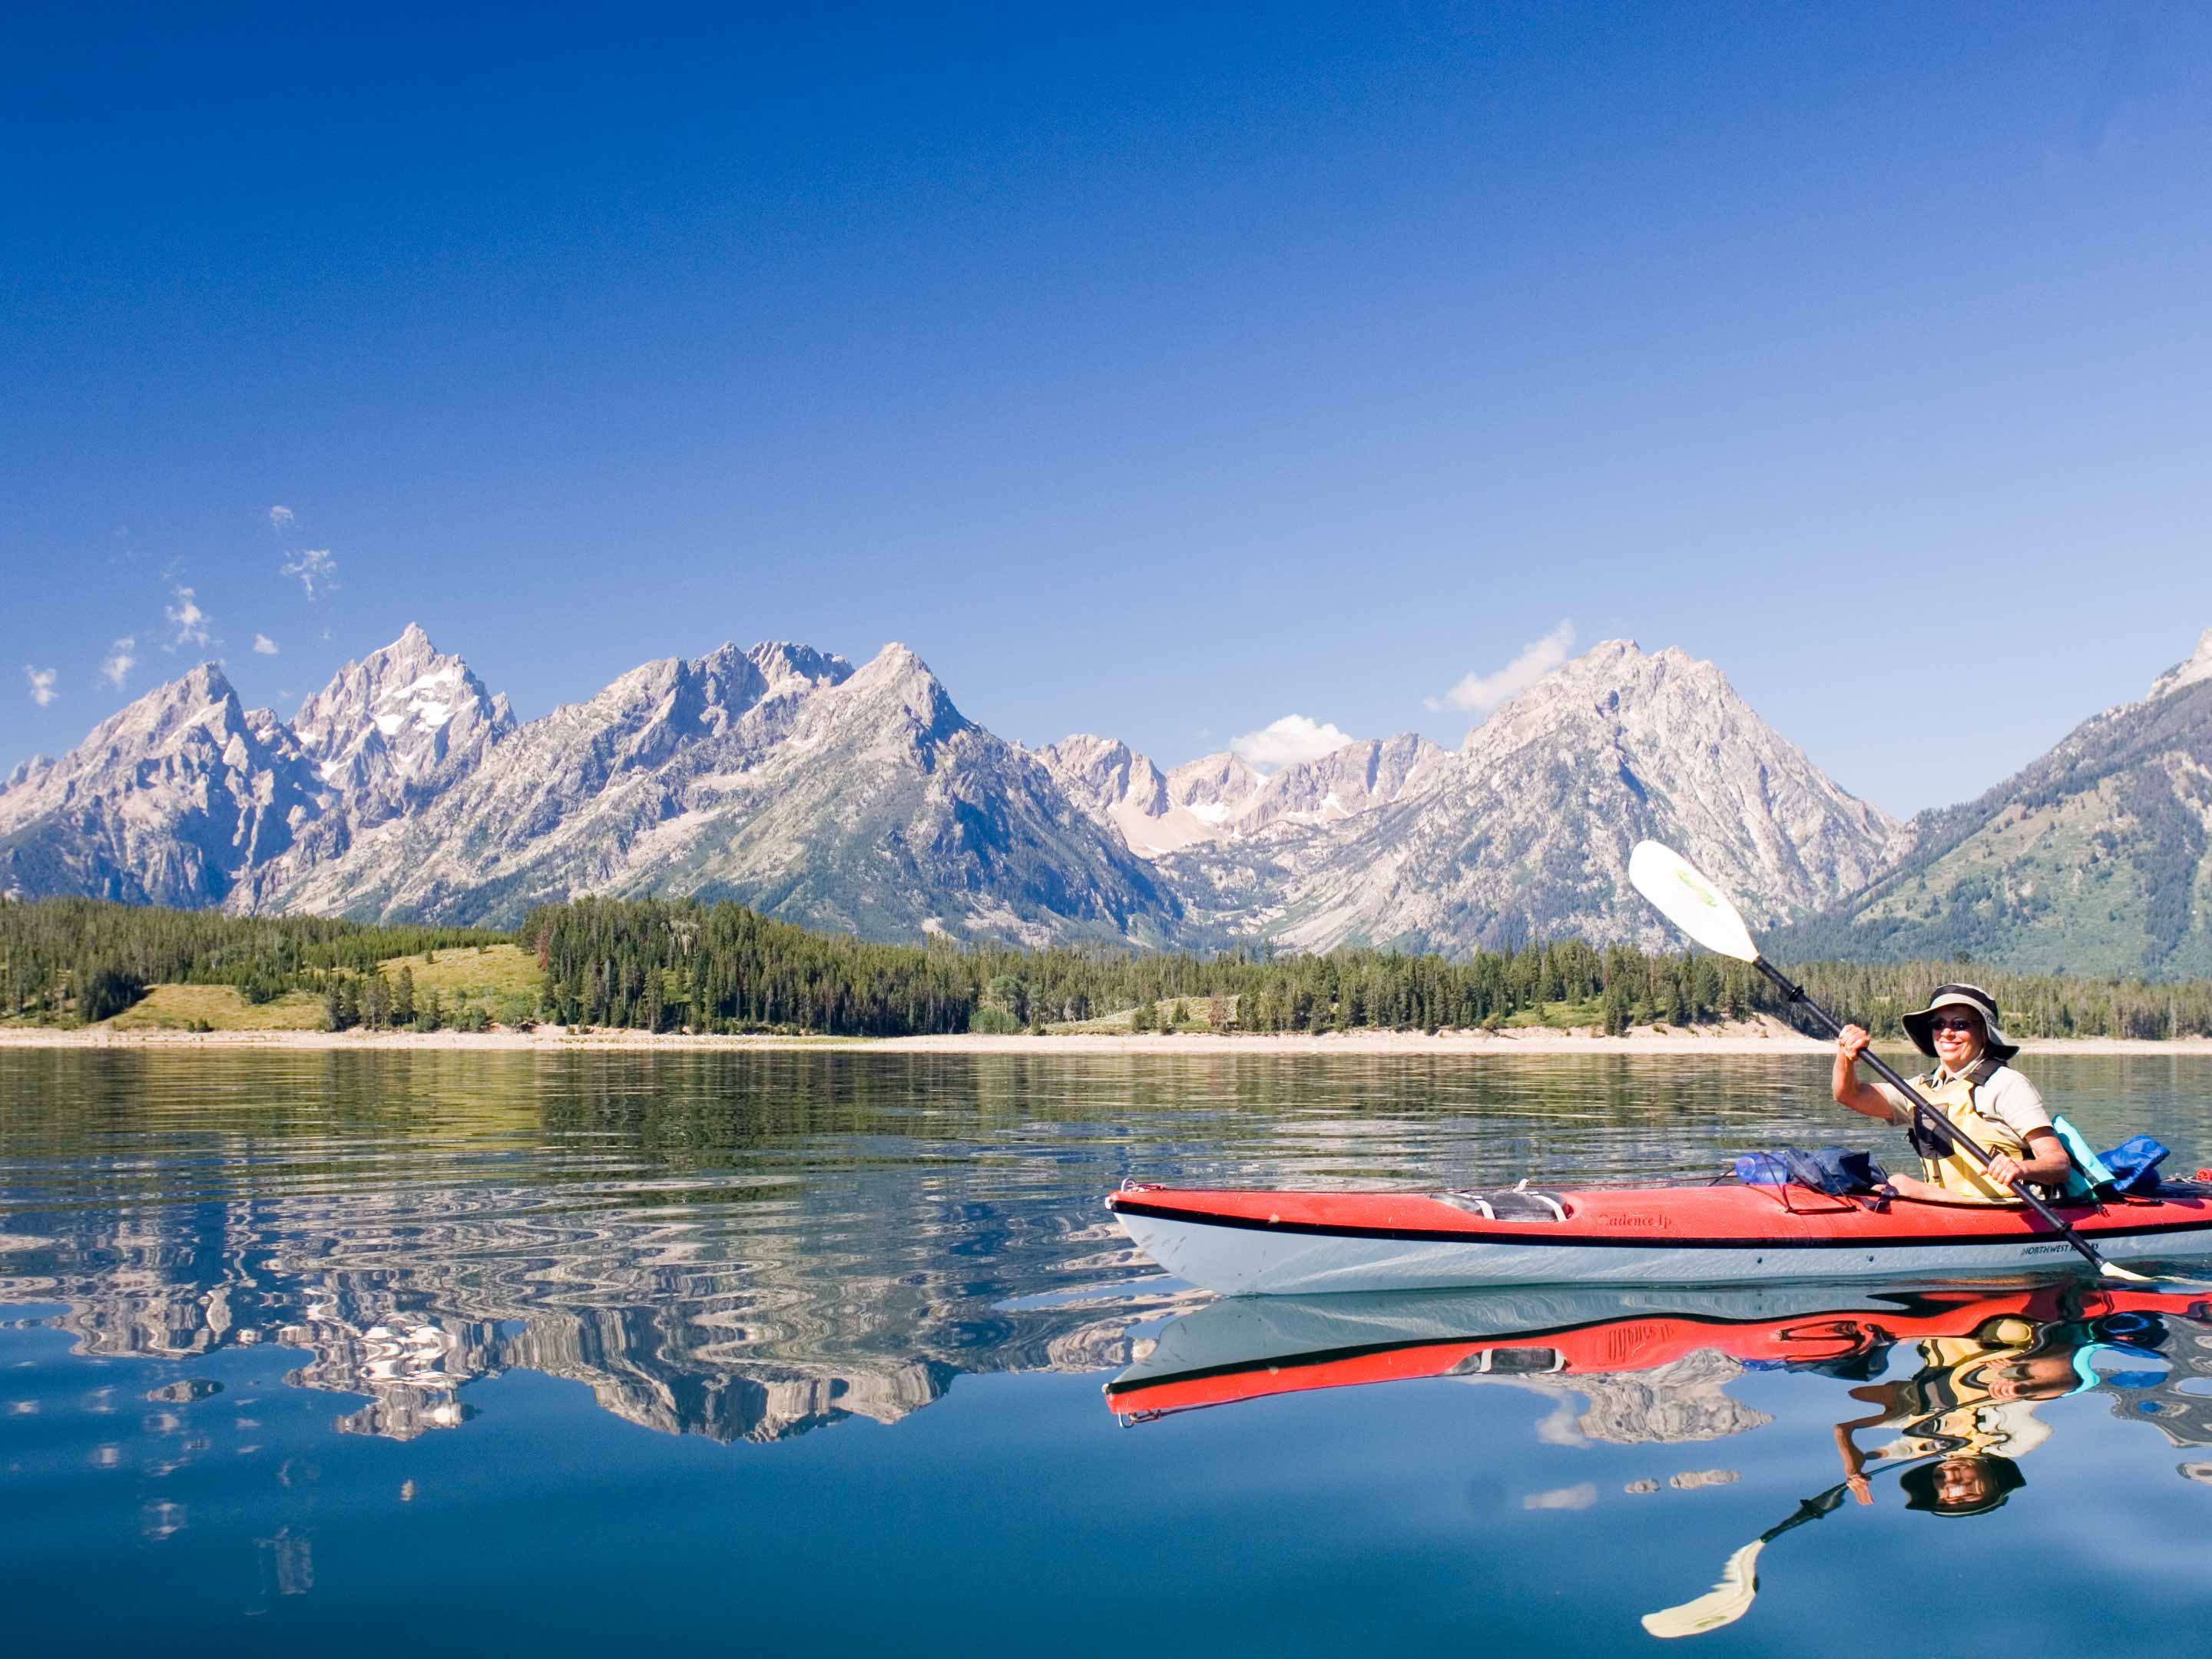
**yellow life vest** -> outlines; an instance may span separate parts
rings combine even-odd
[[[1994,1156],[2002,1152],[2024,1163],[2029,1155],[2025,1138],[2010,1126],[1979,1110],[1977,1091],[2002,1067],[2002,1062],[1986,1057],[1964,1073],[1941,1079],[1936,1071],[1913,1080],[1916,1091],[1984,1151]],[[1921,1154],[1927,1181],[1942,1187],[1954,1201],[2017,1206],[2022,1202],[2011,1190],[1990,1182],[1980,1164],[1935,1125],[1931,1132],[1909,1118],[1908,1126],[1915,1150]]]
[[[2033,1416],[2036,1400],[1996,1400],[1992,1394],[1992,1373],[2000,1366],[2027,1358],[2040,1334],[2033,1321],[2009,1317],[1994,1322],[1972,1338],[1925,1339],[1919,1345],[1924,1369],[1899,1389],[1898,1411],[1890,1420],[1899,1425],[1899,1438],[1872,1454],[1885,1460],[1913,1459],[1943,1453],[2020,1455],[2042,1443],[2050,1429]]]

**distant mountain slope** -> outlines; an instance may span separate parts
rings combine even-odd
[[[1677,847],[1728,887],[1762,924],[1805,913],[1862,885],[1881,866],[1895,821],[1839,788],[1744,704],[1717,667],[1672,649],[1650,656],[1626,641],[1606,641],[1539,683],[1470,733],[1463,750],[1435,763],[1421,787],[1346,823],[1283,822],[1244,842],[1196,849],[1175,860],[1194,922],[1315,951],[1345,944],[1392,945],[1454,955],[1555,935],[1662,944],[1664,927],[1626,884],[1626,861],[1633,842],[1650,836]]]
[[[921,659],[893,645],[861,669],[803,646],[776,643],[644,664],[590,699],[521,726],[467,667],[411,625],[396,641],[345,667],[289,721],[243,708],[218,667],[208,664],[142,698],[97,728],[67,757],[24,765],[0,790],[0,890],[29,897],[79,892],[143,902],[514,925],[533,903],[590,892],[735,897],[771,915],[879,939],[992,938],[1036,944],[1073,939],[1164,944],[1179,927],[1181,901],[1107,828],[1075,805],[1038,759],[965,720]]]
[[[1923,814],[1908,827],[1911,850],[1895,866],[1832,912],[1778,939],[1775,947],[1802,959],[1826,955],[1875,961],[1967,957],[2024,971],[2194,976],[2212,973],[2212,629],[2191,657],[2159,678],[2143,701],[2108,710],[2085,721],[2046,754],[1972,802]]]

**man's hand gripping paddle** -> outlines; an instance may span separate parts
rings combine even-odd
[[[1644,840],[1633,848],[1629,862],[1630,880],[1638,891],[1684,933],[1709,950],[1751,964],[1828,1032],[1839,1035],[1844,1025],[1762,956],[1735,907],[1717,887],[1676,853],[1656,842]],[[1985,1168],[1992,1156],[1969,1139],[1884,1060],[1869,1050],[1862,1058],[1910,1104],[1917,1125],[1936,1126]],[[2102,1274],[2137,1283],[2157,1281],[2109,1261],[2032,1191],[2027,1181],[2015,1179],[2012,1188],[2023,1203]]]

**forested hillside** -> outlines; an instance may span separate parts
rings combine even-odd
[[[1793,1013],[1748,967],[1721,957],[1658,954],[1565,939],[1463,960],[1362,949],[1308,956],[1158,954],[1085,946],[1031,951],[878,945],[775,921],[733,903],[586,899],[536,909],[514,934],[455,928],[378,927],[322,919],[252,919],[75,900],[0,905],[0,1020],[86,1024],[125,1012],[155,984],[232,987],[248,1004],[309,993],[325,1026],[402,1027],[538,1018],[566,1025],[720,1033],[781,1031],[863,1036],[1054,1030],[1110,1020],[1129,1030],[1204,1029],[1272,1032],[1393,1029],[1429,1030],[1532,1024],[1605,1029]],[[1811,964],[1800,971],[1816,999],[1887,1036],[1936,983],[1963,977],[1990,988],[2021,1037],[2212,1036],[2212,983],[2034,976],[1953,962]],[[416,990],[446,976],[437,953],[465,950],[497,961],[505,994],[459,1006]]]
[[[156,982],[234,987],[250,1002],[264,1002],[292,989],[319,990],[336,977],[374,975],[380,964],[398,957],[449,948],[507,942],[509,933],[464,927],[373,927],[333,918],[246,918],[210,911],[130,905],[83,899],[58,899],[30,903],[0,901],[0,1018],[67,1017],[88,1024],[122,1012]]]
[[[2160,678],[2146,699],[2093,716],[2036,762],[1972,801],[1922,815],[1910,825],[1911,852],[1862,891],[1829,913],[1776,936],[1771,948],[1788,956],[1877,961],[1959,954],[2041,974],[2124,973],[2181,978],[2212,974],[2212,644],[2209,630],[2197,653]]]

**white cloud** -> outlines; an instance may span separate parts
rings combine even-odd
[[[321,582],[325,592],[336,591],[338,586],[336,577],[337,562],[329,550],[301,550],[281,566],[281,574],[300,580],[310,603],[317,598],[317,582]]]
[[[197,604],[193,587],[179,586],[173,590],[176,604],[165,609],[165,616],[173,632],[172,639],[164,645],[163,649],[173,651],[181,646],[189,644],[204,647],[210,642],[206,615]]]
[[[294,524],[296,516],[289,507],[280,505],[272,505],[268,510],[268,519],[273,530],[280,532]]]
[[[273,656],[279,653],[278,645],[265,635],[257,632],[253,637],[252,648],[257,654]]]
[[[1264,769],[1318,758],[1355,739],[1332,724],[1317,722],[1302,714],[1287,714],[1261,729],[1234,738],[1230,745],[1232,751],[1249,764]]]
[[[1524,1508],[1529,1510],[1577,1510],[1589,1508],[1595,1503],[1598,1494],[1595,1484],[1586,1482],[1570,1486],[1528,1494],[1523,1500]]]
[[[60,694],[54,689],[58,672],[52,668],[41,670],[26,664],[25,671],[30,687],[30,696],[36,705],[43,708],[57,699]]]
[[[113,688],[120,690],[137,661],[135,636],[124,636],[112,641],[110,654],[102,660],[98,677]]]
[[[1425,698],[1426,706],[1433,711],[1449,708],[1487,714],[1562,665],[1569,658],[1577,634],[1571,621],[1563,620],[1553,630],[1528,645],[1506,665],[1487,675],[1469,672],[1439,697]]]

